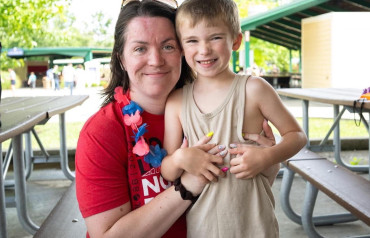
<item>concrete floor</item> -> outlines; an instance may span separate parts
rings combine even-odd
[[[65,178],[58,164],[37,164],[35,167],[27,183],[29,216],[39,226],[50,212],[71,182]],[[294,223],[285,215],[281,209],[279,198],[279,194],[281,183],[281,178],[277,178],[273,187],[273,191],[276,202],[276,215],[279,223],[280,231],[280,237],[285,238],[293,238],[307,237],[300,225]],[[370,227],[360,221],[331,226],[319,227],[316,229],[325,237],[346,237],[358,235],[368,235],[370,238]],[[74,93],[88,93],[91,97],[81,106],[73,109],[66,114],[66,122],[78,120],[84,121],[93,113],[97,110],[101,100],[97,90],[93,89]],[[9,238],[33,237],[21,227],[18,221],[15,208],[6,208],[7,220],[7,229]],[[341,212],[346,211],[325,195],[321,193],[319,193],[315,208],[314,215],[331,214]],[[302,203],[305,189],[305,181],[298,176],[295,177],[291,194],[291,203],[294,210],[300,213]],[[345,161],[348,161],[354,157],[363,158],[367,164],[368,150],[362,151],[343,151],[342,156]],[[20,89],[16,91],[16,96],[36,95],[40,95],[40,91],[44,95],[53,95],[54,91]],[[299,116],[301,104],[297,101],[287,100],[283,100],[294,115]],[[322,117],[325,111],[327,117],[333,116],[327,114],[333,111],[322,105],[318,105],[317,109],[312,112],[313,117],[317,111],[318,116]],[[329,152],[326,152],[322,155],[333,160],[333,153]],[[13,188],[7,188],[6,193],[10,196],[14,194]],[[3,96],[11,96],[11,92],[4,91]],[[6,179],[11,179],[13,174],[9,171]],[[58,94],[69,94],[61,90]],[[368,174],[361,175],[368,179]],[[72,161],[71,166],[74,166]]]
[[[64,192],[69,186],[71,182],[65,178],[60,169],[59,164],[37,164],[27,183],[29,216],[39,226],[50,212]],[[282,178],[277,178],[273,186],[273,191],[276,204],[276,215],[279,223],[280,237],[285,238],[302,238],[307,236],[301,226],[291,221],[284,213],[281,209],[279,195]],[[370,228],[364,223],[359,221],[330,226],[317,227],[318,232],[325,237],[348,237],[362,235],[370,235]],[[314,215],[320,215],[338,213],[345,213],[346,211],[334,202],[323,193],[319,193],[315,208]],[[16,208],[7,208],[7,226],[9,238],[33,237],[25,231],[18,222]],[[295,177],[291,194],[291,203],[294,210],[300,214],[305,188],[305,181],[299,176]],[[357,151],[356,156],[367,156],[367,151]],[[349,159],[353,152],[344,152],[342,156]],[[7,195],[13,195],[14,192],[12,188],[6,188]],[[11,170],[8,175],[8,179],[12,178]],[[367,178],[368,174],[361,174]]]

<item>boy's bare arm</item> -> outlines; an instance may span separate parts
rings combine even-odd
[[[214,144],[207,144],[211,138],[204,137],[200,139],[198,143],[192,147],[182,146],[183,138],[182,126],[180,119],[182,94],[182,90],[178,90],[171,94],[166,104],[165,117],[165,124],[164,147],[167,150],[168,154],[162,161],[161,170],[162,176],[169,181],[173,181],[181,175],[185,171],[197,176],[201,175],[210,181],[216,181],[218,176],[224,176],[224,173],[214,164],[223,164],[223,157],[217,155],[220,151],[225,150],[218,147]]]
[[[166,150],[168,154],[162,161],[161,169],[161,173],[164,178],[169,181],[173,181],[179,177],[180,177],[184,170],[181,167],[181,163],[177,163],[177,162],[173,155],[176,150],[181,147],[183,136],[182,127],[180,122],[181,102],[182,90],[177,90],[170,95],[167,101],[165,111],[165,125],[164,142],[163,146]]]
[[[241,149],[237,148],[228,151],[232,154],[244,154],[233,159],[230,163],[232,167],[229,172],[236,174],[236,178],[251,178],[272,166],[284,161],[298,152],[306,143],[307,139],[303,131],[295,119],[285,107],[274,89],[264,80],[260,78],[254,77],[248,81],[247,93],[248,97],[248,103],[258,105],[254,108],[258,108],[260,110],[253,113],[261,113],[263,117],[269,120],[278,130],[282,138],[280,143],[270,147],[250,147]]]

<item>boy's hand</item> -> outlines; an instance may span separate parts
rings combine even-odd
[[[185,188],[195,196],[199,195],[202,191],[204,187],[209,181],[207,180],[202,176],[196,176],[186,172],[184,172],[181,177],[181,182]]]
[[[235,174],[236,178],[243,179],[249,179],[254,177],[260,173],[264,170],[269,167],[269,164],[267,163],[268,159],[264,152],[264,148],[256,145],[237,144],[235,148],[229,150],[229,154],[234,154],[238,155],[229,162],[231,166],[230,171],[231,173]]]
[[[179,162],[179,166],[187,172],[193,175],[198,176],[202,176],[209,181],[217,181],[218,176],[224,177],[225,173],[216,165],[223,165],[223,158],[227,153],[226,147],[222,145],[210,144],[206,144],[211,140],[212,136],[204,136],[192,147],[188,149],[188,143],[185,137],[180,149],[175,152],[177,158],[183,158]]]
[[[264,147],[270,147],[276,144],[274,135],[271,128],[268,124],[268,120],[264,120],[263,125],[263,129],[265,133],[265,136],[258,134],[244,134],[244,139],[248,139],[256,142],[259,146],[254,145],[238,144],[233,144],[229,146],[233,148],[229,150],[229,154],[235,154],[238,156],[230,161],[231,169],[230,167],[230,172],[236,175],[236,178],[247,179],[252,178],[258,174],[262,172],[268,172],[266,175],[272,185],[277,173],[277,165],[269,165],[268,161],[269,155],[265,153]]]

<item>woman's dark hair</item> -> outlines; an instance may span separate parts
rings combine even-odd
[[[122,69],[119,57],[123,52],[126,38],[125,36],[127,27],[131,20],[137,17],[163,17],[169,19],[175,27],[175,20],[176,10],[165,4],[157,1],[147,0],[141,1],[131,1],[121,9],[115,28],[114,43],[110,64],[111,74],[110,80],[106,88],[102,93],[104,100],[101,106],[104,106],[114,100],[114,89],[118,86],[122,86],[125,91],[129,89],[129,78],[125,69]],[[182,57],[182,65],[180,78],[175,87],[176,88],[182,87],[185,83],[192,82],[195,77],[193,72],[186,62],[184,57]]]

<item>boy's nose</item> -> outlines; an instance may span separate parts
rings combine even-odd
[[[199,49],[200,54],[205,55],[209,54],[211,52],[211,48],[209,43],[205,42],[204,42],[200,44],[200,51]]]

